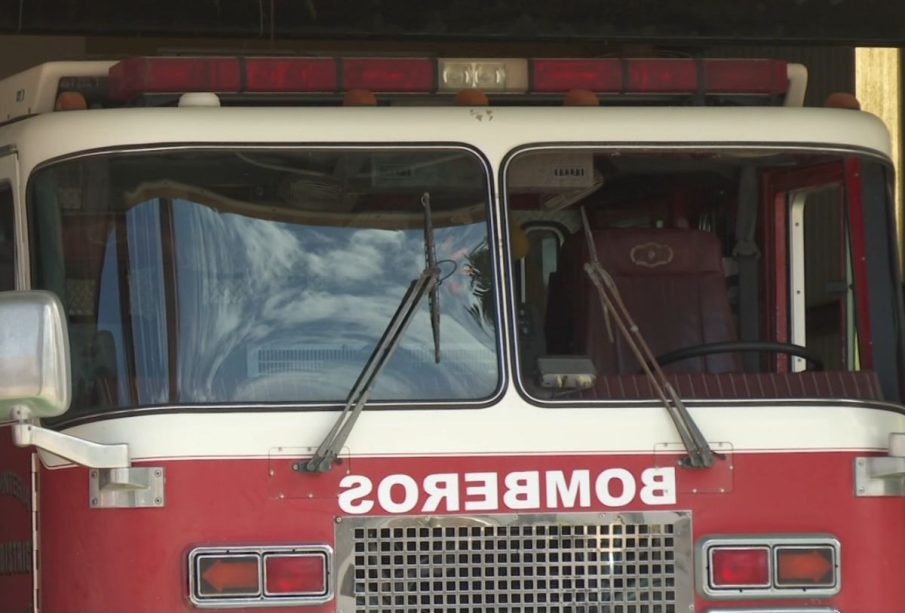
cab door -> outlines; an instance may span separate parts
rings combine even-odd
[[[13,446],[10,431],[0,427],[0,593],[3,604],[2,609],[11,613],[29,613],[35,610],[34,550],[33,491],[32,450]],[[21,258],[25,256],[22,207],[18,205],[20,197],[18,175],[18,160],[14,151],[0,149],[0,292],[25,288],[24,266]],[[1,321],[0,328],[15,325],[15,322]],[[4,423],[8,416],[0,414],[0,424]]]
[[[820,356],[826,371],[877,371],[888,400],[898,398],[898,357],[901,353],[898,327],[901,317],[891,220],[892,213],[888,192],[888,170],[879,162],[848,156],[817,164],[763,173],[763,199],[765,256],[763,261],[764,289],[769,306],[764,322],[770,339],[808,347]],[[777,370],[804,370],[804,360],[781,357],[775,364]]]

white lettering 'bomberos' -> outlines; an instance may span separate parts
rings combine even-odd
[[[675,468],[669,467],[644,469],[638,478],[625,468],[609,468],[593,474],[590,470],[571,470],[525,471],[504,473],[486,472],[428,474],[420,482],[407,474],[390,474],[377,481],[362,475],[347,475],[340,480],[339,507],[347,514],[364,514],[376,510],[392,514],[470,511],[582,509],[598,505],[614,508],[624,507],[637,500],[646,505],[670,505],[676,502]]]

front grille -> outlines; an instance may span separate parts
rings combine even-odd
[[[690,513],[645,512],[613,514],[591,514],[345,518],[337,524],[336,543],[339,612],[445,613],[450,612],[599,613],[675,613],[688,611],[692,601]]]

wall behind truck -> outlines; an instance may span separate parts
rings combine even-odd
[[[85,56],[87,40],[84,36],[45,36],[23,35],[1,35],[0,40],[0,78],[5,77],[44,62],[55,60],[79,59]]]

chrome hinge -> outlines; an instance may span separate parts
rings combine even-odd
[[[905,496],[905,433],[890,433],[889,438],[889,451],[887,456],[856,457],[854,461],[854,492],[856,497]]]
[[[93,508],[135,508],[164,506],[164,469],[160,467],[133,467],[131,463],[128,444],[100,444],[42,427],[32,422],[26,408],[18,407],[11,412],[12,421],[11,425],[13,444],[19,447],[32,446],[90,469],[89,476],[89,505]]]

